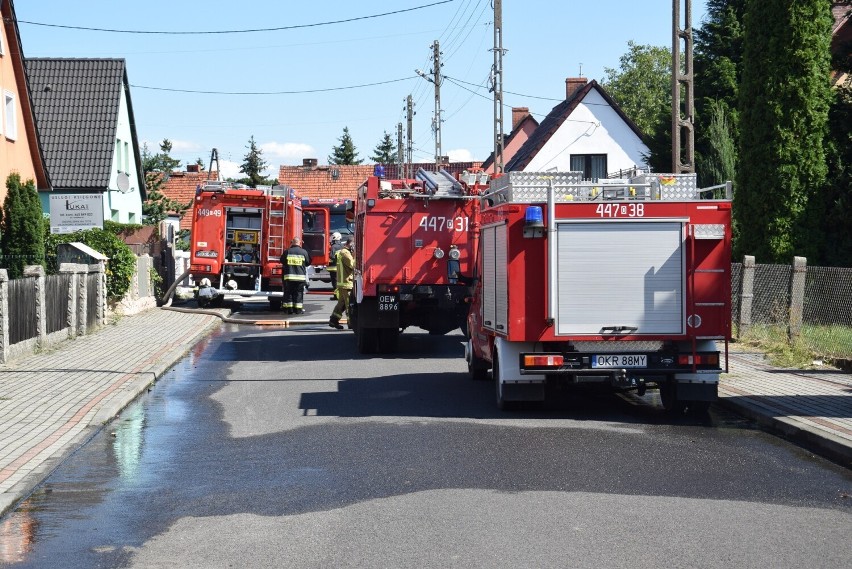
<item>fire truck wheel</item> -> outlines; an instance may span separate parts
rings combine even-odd
[[[501,377],[498,354],[495,352],[493,359],[493,366],[492,371],[496,388],[496,400],[498,409],[506,411],[515,409],[517,405],[517,402],[505,400],[503,392],[503,385],[501,381]]]
[[[488,379],[488,364],[484,359],[477,357],[473,349],[471,340],[469,338],[467,348],[468,359],[467,364],[469,377],[476,381],[483,381]]]
[[[687,412],[697,417],[706,416],[709,412],[709,410],[711,403],[710,401],[690,401],[687,405]]]
[[[272,311],[280,311],[281,309],[282,303],[282,299],[278,298],[269,298],[269,303],[271,312]]]
[[[357,320],[356,322],[355,328],[356,342],[359,353],[364,354],[375,354],[378,350],[378,330],[374,328],[367,328],[358,325]]]
[[[662,405],[665,410],[673,414],[681,414],[685,411],[687,406],[686,402],[678,400],[677,397],[676,383],[672,382],[667,382],[659,385],[659,392]]]

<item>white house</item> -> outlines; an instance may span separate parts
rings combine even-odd
[[[606,178],[608,174],[644,165],[649,150],[638,127],[624,113],[608,93],[595,81],[587,82],[586,78],[567,78],[566,83],[566,100],[556,105],[506,166],[506,171],[584,171],[586,179]]]

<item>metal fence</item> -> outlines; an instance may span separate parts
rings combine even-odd
[[[69,291],[71,286],[72,278],[72,274],[58,274],[45,276],[46,312],[46,332],[49,334],[62,330],[69,325]]]
[[[852,359],[852,268],[816,267],[781,265],[754,264],[751,274],[751,290],[744,290],[744,274],[749,270],[740,263],[732,264],[732,316],[735,337],[741,340],[764,344],[785,345],[805,350],[819,357],[838,359]],[[744,306],[749,314],[741,314]],[[750,287],[746,278],[745,289]]]
[[[9,343],[12,345],[38,337],[39,333],[37,323],[36,289],[33,285],[33,279],[23,278],[9,281],[8,285],[9,299]]]

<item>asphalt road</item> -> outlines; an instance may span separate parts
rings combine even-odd
[[[709,419],[669,418],[659,407],[655,395],[624,399],[612,396],[577,396],[547,407],[502,414],[495,408],[493,383],[467,379],[459,334],[441,337],[405,332],[398,356],[365,358],[356,353],[352,334],[318,326],[281,331],[229,325],[205,341],[143,397],[57,470],[18,511],[3,519],[0,528],[0,563],[24,567],[471,567],[848,567],[852,526],[852,473],[761,431],[743,419],[713,409]]]

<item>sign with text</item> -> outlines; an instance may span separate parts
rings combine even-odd
[[[49,198],[50,204],[50,216],[51,234],[58,234],[71,233],[76,231],[94,228],[103,228],[104,215],[103,208],[103,195],[99,193],[92,194],[50,194]]]

